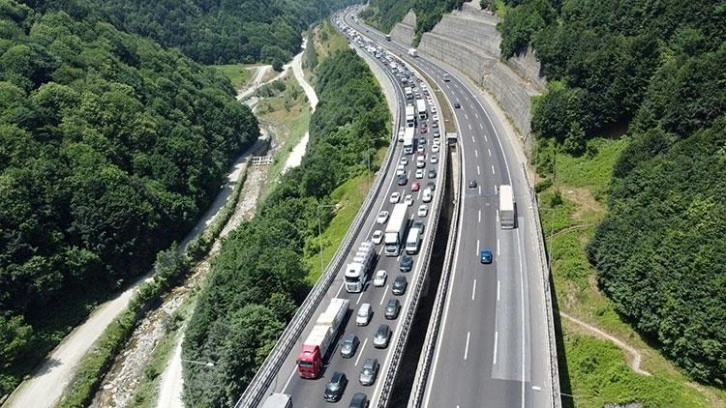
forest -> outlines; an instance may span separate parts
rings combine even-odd
[[[60,9],[74,17],[86,21],[104,21],[112,24],[120,30],[140,35],[153,40],[168,48],[178,48],[183,54],[203,64],[218,64],[264,62],[281,67],[284,62],[288,61],[299,51],[302,31],[314,22],[324,18],[333,11],[353,2],[349,0],[274,0],[262,2],[254,0],[169,0],[155,1],[133,0],[29,0],[25,2],[41,10]]]
[[[235,91],[226,78],[182,55],[136,35],[123,33],[104,21],[79,21],[63,12],[41,13],[10,0],[0,0],[2,31],[0,47],[0,253],[0,395],[6,394],[73,326],[83,320],[93,305],[149,270],[158,252],[183,238],[211,202],[232,160],[257,139],[257,121],[248,108],[234,100]]]
[[[316,82],[315,87],[320,100],[310,122],[310,141],[301,166],[284,175],[279,183],[258,209],[256,216],[227,237],[200,294],[186,333],[183,348],[184,361],[213,361],[216,365],[211,369],[184,362],[185,397],[201,406],[233,406],[248,384],[310,289],[306,279],[310,272],[303,262],[303,254],[318,254],[317,233],[328,225],[333,216],[330,193],[343,182],[368,171],[367,163],[374,161],[376,151],[390,141],[390,115],[377,82],[365,63],[351,50],[336,53],[321,61],[315,69]]]
[[[407,0],[403,1],[391,0],[371,0],[369,6],[360,13],[360,17],[364,19],[373,26],[385,32],[389,32],[397,22],[400,22],[410,9],[413,9],[416,15],[417,23],[415,30],[416,35],[419,37],[425,32],[431,31],[436,24],[440,21],[444,13],[449,12],[455,9],[460,9],[465,0]]]
[[[504,59],[517,54],[532,44],[552,87],[534,103],[532,127],[538,138],[557,141],[558,149],[573,155],[586,154],[588,139],[599,136],[628,138],[629,144],[616,163],[608,194],[608,212],[588,247],[588,258],[597,270],[598,286],[609,296],[624,319],[698,381],[723,387],[726,380],[726,261],[724,251],[726,244],[726,129],[726,29],[726,6],[721,2],[702,0],[686,3],[674,0],[655,2],[637,0],[602,2],[595,0],[507,0],[509,9],[499,28],[503,35],[501,49]]]

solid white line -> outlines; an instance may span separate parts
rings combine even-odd
[[[478,221],[480,224],[481,220],[481,211],[479,208],[478,213]]]
[[[478,151],[479,150],[475,149],[475,157],[479,158],[478,157]]]
[[[477,165],[477,173],[478,175],[482,174],[480,172],[480,167],[481,166]]]
[[[500,282],[498,279],[497,286],[497,301],[500,301]]]
[[[492,174],[496,174],[494,166],[492,164],[491,168],[492,170]]]
[[[490,157],[492,156],[491,149],[488,148],[488,153]]]
[[[477,282],[475,278],[474,280],[472,290],[472,300],[475,300],[476,288]]]
[[[344,282],[342,282],[340,287],[337,292],[335,297],[338,298],[340,294],[344,287]]]
[[[522,360],[521,368],[522,372],[521,376],[522,384],[522,388],[521,392],[522,396],[522,407],[525,408],[525,386],[526,354],[525,316],[524,287],[524,273],[522,251],[521,247],[522,247],[519,230],[518,230],[516,235],[517,237],[517,242],[520,268],[520,286],[521,328],[522,348],[521,352]]]
[[[361,356],[362,358],[363,352],[368,340],[368,338],[366,338],[358,353],[358,357],[357,357],[355,362],[355,366],[358,366]]]
[[[494,347],[493,354],[493,365],[496,365],[497,363],[497,355],[498,337],[498,331],[495,331]]]
[[[469,345],[470,337],[470,332],[467,332],[466,346],[465,347],[464,360],[467,360],[468,354]]]

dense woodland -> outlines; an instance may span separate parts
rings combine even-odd
[[[154,40],[167,47],[179,48],[185,55],[205,64],[223,64],[239,62],[250,63],[259,61],[281,66],[298,52],[301,44],[301,33],[312,23],[325,17],[333,11],[351,3],[351,0],[273,0],[269,1],[245,0],[166,0],[158,1],[136,0],[29,0],[24,2],[43,9],[61,9],[75,17],[87,21],[107,21],[120,30],[138,34]]]
[[[12,389],[18,379],[88,313],[85,308],[149,270],[158,251],[181,239],[211,202],[232,159],[258,138],[257,122],[247,107],[236,102],[229,80],[176,52],[171,52],[143,38],[118,31],[108,23],[75,20],[64,12],[40,13],[9,0],[0,0],[0,257],[0,396]]]
[[[444,13],[460,8],[465,0],[406,0],[402,1],[396,0],[370,0],[370,6],[360,13],[360,17],[369,22],[372,26],[376,27],[385,32],[390,32],[395,23],[400,22],[409,10],[413,9],[416,15],[416,22],[415,33],[418,36],[433,29],[436,24],[440,21]]]
[[[387,145],[389,138],[389,113],[376,81],[366,65],[353,51],[344,51],[324,59],[316,69],[316,91],[320,100],[310,124],[310,141],[301,166],[287,173],[265,201],[252,221],[245,223],[226,239],[202,291],[186,332],[183,353],[185,361],[215,361],[213,369],[185,363],[185,395],[199,406],[233,406],[248,384],[310,289],[305,279],[309,272],[302,261],[304,254],[316,254],[318,250],[317,234],[319,229],[327,226],[332,217],[329,194],[343,182],[366,171],[369,160],[373,161],[378,148]]]
[[[723,63],[726,59],[726,7],[723,2],[702,0],[691,2],[672,0],[654,2],[639,0],[604,2],[598,0],[508,1],[510,8],[499,28],[503,31],[502,56],[509,57],[533,45],[552,87],[534,106],[532,128],[544,140],[554,141],[560,150],[576,155],[587,153],[587,139],[598,135],[626,135],[631,142],[616,164],[609,194],[608,213],[588,248],[588,256],[597,270],[599,287],[613,300],[619,313],[698,381],[724,386],[726,375],[726,223],[726,73]],[[552,159],[543,151],[540,170]]]

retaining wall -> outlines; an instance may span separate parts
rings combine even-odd
[[[390,33],[392,40],[399,42],[406,45],[412,45],[415,34],[416,18],[414,13],[411,9],[406,15],[401,23],[396,23],[392,29]]]

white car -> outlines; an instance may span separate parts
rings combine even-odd
[[[400,163],[401,165],[406,166],[408,163],[408,159],[406,157],[402,157],[404,158],[401,158]]]
[[[432,154],[430,157],[430,161],[433,165],[434,164],[438,163],[438,155],[436,154]]]
[[[438,144],[434,144],[431,148],[432,153],[438,153],[440,149],[439,145]]]
[[[387,272],[384,270],[380,270],[376,272],[373,282],[374,287],[380,287],[384,286],[387,279]]]
[[[400,201],[401,195],[399,192],[393,192],[390,197],[389,202],[393,204],[397,203]]]
[[[422,201],[425,203],[427,203],[431,202],[433,197],[433,193],[431,189],[430,188],[426,188],[423,192],[422,197]]]
[[[380,230],[376,230],[372,235],[372,240],[374,244],[381,244],[383,240],[383,232]]]
[[[415,173],[415,178],[418,179],[423,179],[424,175],[424,169],[420,169],[422,168],[418,169],[417,169]]]
[[[439,137],[435,137],[433,141],[433,145],[440,145],[441,142]]]
[[[408,194],[407,196],[406,194],[404,201],[407,206],[411,206],[413,203],[413,199],[412,195]]]
[[[396,176],[404,175],[406,172],[405,170],[401,169],[397,169],[396,174]]]
[[[432,113],[436,113],[437,111],[437,110],[436,106],[431,106],[431,111]]]
[[[439,120],[439,116],[436,114],[434,114],[432,118],[434,122],[435,121],[438,122]]]
[[[379,214],[377,218],[377,222],[380,224],[382,224],[386,223],[388,219],[390,214],[389,212],[384,210],[384,211],[379,212]]]
[[[420,205],[417,212],[417,216],[420,217],[426,217],[428,213],[428,205],[423,204],[421,205]]]

